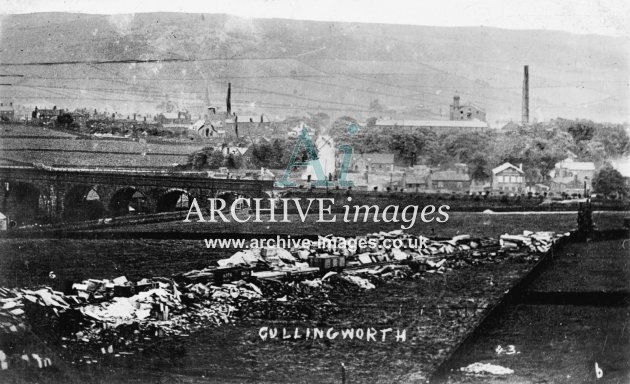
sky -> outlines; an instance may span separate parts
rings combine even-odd
[[[220,0],[140,0],[136,1],[126,0],[0,0],[0,14],[44,12],[73,12],[103,14],[118,14],[154,12],[223,13],[249,18],[285,18],[292,19],[442,26],[481,26],[514,29],[538,29],[557,30],[580,34],[595,34],[611,36],[630,36],[630,1],[626,0],[435,0],[426,1],[414,0]]]

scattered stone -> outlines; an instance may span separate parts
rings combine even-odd
[[[91,364],[96,362],[90,355],[111,355],[123,357],[141,350],[156,337],[187,336],[193,331],[211,324],[218,326],[232,323],[238,319],[287,319],[304,320],[336,310],[335,305],[328,297],[332,294],[349,294],[358,290],[370,290],[387,281],[420,278],[426,273],[440,274],[452,269],[499,262],[512,257],[534,262],[564,234],[525,231],[519,235],[502,235],[499,239],[479,238],[463,235],[441,240],[412,235],[398,230],[348,238],[329,235],[320,239],[328,241],[319,249],[316,241],[309,247],[285,249],[281,248],[248,249],[237,252],[229,258],[217,261],[217,265],[176,275],[172,278],[155,277],[133,282],[122,276],[112,279],[89,279],[72,284],[70,292],[58,292],[49,287],[26,289],[0,288],[0,335],[19,338],[21,333],[30,330],[57,334],[64,347],[80,345],[86,354],[78,363]],[[461,369],[467,372],[508,372],[506,368],[477,363]],[[384,239],[400,241],[401,247],[386,249],[382,247],[370,248],[356,245],[375,240],[383,244]],[[51,366],[50,359],[25,354],[13,358],[36,362],[39,368]],[[0,350],[0,368],[8,370],[11,359]]]
[[[479,374],[502,375],[509,375],[514,373],[514,370],[508,368],[493,364],[476,362],[469,365],[465,367],[460,368],[460,371],[471,374]]]

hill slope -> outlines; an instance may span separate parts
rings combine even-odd
[[[532,118],[581,117],[610,121],[626,121],[628,113],[628,47],[623,38],[578,35],[551,31],[519,31],[488,28],[452,28],[267,19],[242,19],[235,16],[162,13],[113,16],[55,13],[4,16],[0,20],[0,74],[24,76],[2,78],[0,98],[30,105],[84,106],[121,111],[125,113],[155,111],[158,104],[170,99],[200,114],[208,101],[223,107],[227,82],[233,82],[234,110],[281,116],[308,111],[323,111],[333,115],[347,114],[361,118],[383,114],[370,109],[370,102],[377,98],[381,105],[400,111],[411,117],[448,118],[448,106],[457,91],[464,101],[471,101],[486,108],[489,121],[520,119],[522,65],[530,65]]]

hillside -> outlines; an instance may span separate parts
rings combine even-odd
[[[124,113],[153,112],[164,100],[172,100],[199,114],[208,102],[224,107],[226,84],[232,81],[234,110],[280,116],[323,111],[335,116],[346,114],[360,118],[382,114],[369,108],[372,99],[409,117],[448,118],[448,105],[457,91],[464,102],[470,101],[486,108],[490,123],[520,118],[522,65],[530,65],[532,118],[579,117],[608,121],[626,121],[628,113],[628,46],[623,38],[578,35],[551,31],[521,31],[486,28],[457,28],[261,19],[242,19],[235,16],[161,13],[110,16],[54,13],[3,16],[0,20],[0,74],[17,76],[2,76],[0,90],[0,99],[26,105],[86,107],[120,111]]]

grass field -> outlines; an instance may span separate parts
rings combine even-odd
[[[42,127],[37,127],[20,124],[2,124],[0,127],[0,139],[17,138],[45,138],[52,137],[62,139],[64,138],[71,139],[78,137],[72,134]]]
[[[149,153],[145,155],[137,154],[86,153],[51,151],[38,151],[18,150],[4,151],[0,150],[3,156],[11,159],[29,163],[42,163],[46,165],[56,166],[77,167],[97,167],[101,168],[114,167],[127,167],[133,164],[133,167],[141,168],[150,167],[170,167],[176,164],[186,164],[187,158],[187,154],[177,155],[173,155],[155,154]]]
[[[268,235],[283,234],[298,235],[331,234],[351,236],[386,230],[400,229],[397,223],[361,223],[352,225],[341,223],[316,223],[313,217],[305,223],[230,223],[218,224],[176,221],[136,225],[128,225],[98,230],[85,231],[86,237],[92,234],[106,235],[112,238],[91,239],[0,239],[0,286],[25,286],[50,283],[48,273],[52,270],[59,276],[59,280],[68,279],[73,281],[84,278],[110,278],[124,274],[133,279],[158,275],[168,275],[210,265],[216,259],[229,256],[235,249],[207,249],[203,240],[205,235],[217,237],[223,232],[226,238],[239,238],[239,234],[250,236],[254,234]],[[576,228],[576,213],[494,215],[454,212],[446,223],[416,225],[407,232],[429,236],[450,237],[459,234],[497,238],[503,233],[517,234],[524,230],[566,232]],[[594,214],[594,222],[602,229],[619,228],[626,214],[622,212],[603,212]],[[155,239],[155,232],[168,234],[169,240]],[[195,240],[180,239],[190,233],[198,234],[199,238]],[[299,221],[299,217],[291,216],[292,220]],[[125,238],[115,239],[119,233]]]
[[[191,222],[174,221],[108,228],[97,231],[115,232],[130,232],[215,233],[272,234],[310,235],[315,234],[326,235],[332,233],[338,235],[354,235],[380,231],[400,229],[401,223],[393,223],[373,222],[372,217],[368,222],[350,223],[337,222],[333,223],[317,223],[317,215],[309,215],[303,224],[298,215],[289,215],[290,223],[268,222],[268,216],[262,216],[263,223],[249,222],[245,223],[223,222],[212,223],[196,222],[191,215]],[[448,237],[460,234],[469,234],[475,236],[498,236],[504,233],[520,233],[524,230],[551,231],[561,233],[577,228],[577,214],[568,212],[533,213],[523,214],[488,214],[472,212],[450,212],[448,221],[444,223],[423,223],[418,215],[415,225],[407,232],[431,236],[443,236]],[[626,212],[614,212],[597,212],[592,215],[595,223],[600,229],[620,228],[623,223],[623,218],[630,215]],[[340,220],[343,214],[338,214]]]
[[[185,164],[189,154],[201,149],[204,145],[142,143],[130,140],[82,139],[68,133],[37,127],[10,125],[12,126],[0,126],[0,152],[3,157],[23,162],[80,167],[108,166],[169,167],[175,164]]]
[[[1,150],[11,150],[30,149],[44,151],[69,151],[86,152],[90,151],[101,152],[126,153],[134,154],[143,153],[159,153],[163,154],[184,153],[191,153],[202,148],[204,146],[197,145],[160,144],[152,143],[142,143],[135,141],[126,140],[86,139],[70,139],[66,140],[54,139],[49,139],[45,137],[35,139],[9,138],[2,138],[0,135]]]

